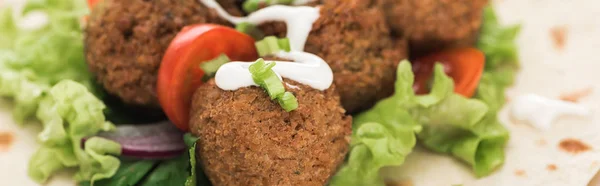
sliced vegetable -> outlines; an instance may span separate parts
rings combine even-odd
[[[201,63],[200,66],[200,67],[205,73],[204,78],[203,76],[204,81],[206,81],[211,78],[213,78],[219,68],[224,64],[231,61],[225,54],[221,54],[216,58],[206,62]]]
[[[225,26],[209,24],[200,24],[185,27],[172,41],[163,58],[158,76],[157,91],[158,97],[163,109],[170,120],[180,129],[184,131],[188,131],[189,108],[193,92],[203,83],[202,78],[206,73],[200,68],[200,64],[215,58],[222,54],[227,55],[231,60],[238,61],[250,61],[258,58],[253,39],[247,35]]]
[[[246,0],[242,6],[245,12],[250,13],[255,11],[261,8],[266,7],[271,5],[280,4],[290,4],[295,0]]]
[[[258,50],[259,56],[264,57],[266,56],[275,54],[279,52],[284,51],[289,52],[291,49],[290,43],[288,38],[284,38],[278,39],[277,37],[273,36],[270,36],[266,37],[262,40],[255,43],[257,50]]]
[[[240,32],[248,34],[256,40],[262,40],[265,36],[265,35],[256,25],[246,22],[241,23],[236,25],[236,30],[240,31]]]
[[[455,82],[455,92],[468,97],[473,96],[481,78],[483,72],[485,61],[485,57],[482,52],[474,48],[460,48],[458,49],[453,49],[434,54],[418,59],[414,62],[415,80],[415,89],[418,94],[424,94],[428,92],[428,85],[433,74],[433,67],[436,62],[444,63],[445,71]]]
[[[298,108],[298,102],[295,96],[290,92],[286,92],[278,99],[279,103],[286,112],[290,112]]]
[[[261,58],[251,65],[250,64],[249,70],[252,75],[254,82],[266,90],[272,100],[277,99],[278,103],[282,106],[282,108],[288,112],[295,110],[298,106],[298,102],[294,95],[290,92],[286,92],[281,79],[272,69],[277,63],[271,62],[267,63]]]
[[[264,88],[269,95],[272,100],[276,99],[280,96],[285,93],[285,89],[282,83],[280,77],[271,69],[277,64],[273,62],[266,63],[262,58],[250,65],[249,70],[255,83]]]
[[[96,7],[94,6],[102,0],[87,0],[88,6],[90,10],[94,8],[92,7]]]
[[[121,156],[145,159],[169,159],[180,155],[187,149],[182,137],[183,133],[175,127],[169,122],[163,122],[159,123],[142,125],[120,125],[113,131],[99,133],[97,136],[115,141],[121,145],[122,151]]]
[[[124,159],[122,164],[112,177],[98,181],[93,184],[96,186],[136,186],[140,185],[159,186],[171,185],[190,186],[209,186],[211,185],[201,169],[197,166],[195,153],[196,142],[195,137],[188,133],[178,139],[181,141],[186,141],[187,146],[184,152],[173,158],[165,160],[130,160]],[[79,186],[89,186],[90,182],[80,182]],[[161,126],[169,126],[174,129],[174,125],[163,125]]]
[[[472,166],[476,176],[484,176],[489,174],[504,162],[504,147],[508,139],[508,133],[498,121],[494,113],[490,114],[488,108],[484,102],[474,99],[469,99],[453,92],[454,81],[445,74],[442,64],[435,64],[433,87],[429,94],[417,96],[412,88],[414,77],[412,73],[410,62],[400,62],[398,69],[394,95],[377,103],[372,109],[358,115],[354,119],[353,134],[350,154],[347,162],[333,178],[331,182],[331,186],[360,185],[385,185],[379,174],[380,168],[388,166],[399,166],[404,162],[404,158],[411,152],[416,142],[415,134],[427,148],[438,152],[450,154]]]

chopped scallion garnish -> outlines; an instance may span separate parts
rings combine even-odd
[[[203,79],[205,81],[213,77],[215,77],[214,76],[219,68],[224,64],[228,62],[230,62],[230,60],[227,55],[223,54],[222,54],[217,57],[209,61],[203,62],[200,64],[200,68],[205,72]]]
[[[266,62],[261,58],[251,65],[250,64],[249,70],[255,83],[264,88],[269,95],[272,100],[277,99],[278,103],[282,106],[282,108],[288,112],[295,110],[298,106],[297,100],[294,95],[290,92],[285,92],[285,88],[280,78],[272,69],[277,63],[271,62]]]
[[[288,112],[289,112],[298,108],[298,103],[296,97],[290,92],[286,92],[278,99],[279,103],[282,107],[282,108]]]
[[[262,40],[255,43],[255,45],[260,56],[262,57],[278,53],[278,52],[283,51],[289,52],[291,50],[290,43],[288,38],[282,38],[280,39],[274,36],[269,36],[267,37],[266,37]]]
[[[259,29],[258,29],[256,25],[247,22],[243,22],[236,25],[236,30],[238,30],[240,32],[247,34],[256,40],[262,40],[265,36],[263,32]]]
[[[290,4],[295,0],[246,0],[243,5],[243,8],[245,12],[250,13],[255,11],[262,7],[264,7],[277,4]]]

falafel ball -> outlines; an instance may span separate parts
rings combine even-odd
[[[128,104],[158,108],[159,106],[155,89],[158,71],[163,55],[173,38],[186,25],[201,23],[213,23],[225,25],[231,25],[226,21],[221,19],[215,11],[206,7],[196,0],[105,0],[95,7],[85,30],[86,60],[90,70],[95,76],[97,80],[109,93],[117,96]],[[232,15],[241,15],[241,11],[237,8],[236,0],[218,0]]]
[[[409,39],[412,54],[419,56],[425,54],[447,48],[457,47],[472,46],[477,40],[479,31],[482,21],[483,8],[487,5],[488,0],[384,0],[382,6],[386,13],[388,21],[392,29],[395,34],[402,35]]]
[[[330,66],[334,74],[334,82],[340,95],[342,106],[351,114],[369,108],[381,99],[389,96],[394,92],[395,70],[399,62],[407,57],[407,45],[406,40],[399,38],[392,38],[384,14],[376,0],[325,0],[321,7],[321,16],[314,24],[305,46],[305,51],[316,55],[324,59]],[[286,31],[286,25],[278,22],[259,26],[268,35],[276,35],[280,37],[285,37]]]
[[[348,151],[351,132],[351,116],[346,116],[333,87],[324,91],[315,90],[308,86],[289,80],[284,79],[286,90],[292,92],[297,98],[299,105],[297,109],[291,112],[285,112],[276,101],[272,101],[264,90],[258,87],[248,87],[239,89],[235,91],[225,91],[217,87],[213,79],[197,89],[193,98],[191,114],[190,131],[200,138],[197,143],[197,154],[206,174],[214,185],[284,185],[321,186],[326,184],[331,176],[335,174],[342,163]]]

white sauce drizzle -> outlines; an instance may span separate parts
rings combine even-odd
[[[292,3],[292,5],[303,5],[313,2],[317,1],[315,0],[294,0]]]
[[[219,3],[214,0],[199,0],[206,6],[215,9],[220,16],[234,24],[238,24],[243,22],[247,22],[255,25],[259,25],[268,21],[282,21],[286,23],[287,29],[287,38],[289,38],[292,50],[297,51],[303,51],[305,43],[314,23],[320,16],[320,9],[318,8],[306,6],[300,6],[296,7],[281,5],[274,5],[259,10],[245,17],[238,17],[230,15]]]
[[[586,116],[590,115],[591,111],[587,108],[574,103],[546,98],[535,94],[526,94],[516,98],[513,102],[512,105],[511,113],[514,118],[521,121],[527,121],[535,127],[544,130],[549,129],[556,118],[563,115]]]
[[[287,78],[312,87],[319,90],[324,90],[330,87],[333,81],[333,73],[330,67],[324,60],[317,56],[309,53],[298,51],[292,51],[290,52],[281,52],[275,55],[277,57],[294,60],[296,62],[289,62],[275,61],[276,65],[272,68],[278,76]],[[220,67],[215,76],[215,79],[217,86],[224,90],[236,90],[240,88],[251,86],[257,86],[257,84],[253,81],[252,76],[248,69],[253,63],[247,62],[229,62]]]
[[[296,89],[301,89],[299,87],[288,83],[285,83],[285,84],[287,88]]]
[[[321,58],[315,55],[309,53],[303,52],[306,41],[314,23],[320,16],[320,9],[315,7],[303,6],[291,7],[293,6],[276,5],[270,6],[259,10],[246,17],[236,17],[231,15],[222,8],[221,5],[214,0],[198,0],[208,7],[216,10],[221,17],[235,24],[246,22],[256,25],[259,25],[268,21],[282,21],[286,23],[287,29],[287,37],[290,41],[291,52],[281,52],[276,54],[277,57],[294,60],[294,62],[273,61],[277,64],[272,68],[280,79],[284,77],[312,87],[319,90],[324,90],[330,87],[333,82],[333,72],[327,63]],[[251,74],[247,68],[254,63],[248,62],[229,62],[220,67],[215,76],[216,85],[223,90],[236,90],[240,88],[257,85],[253,80]],[[315,0],[298,0],[293,3],[307,3]]]

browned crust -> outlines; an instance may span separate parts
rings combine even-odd
[[[382,0],[384,9],[393,32],[408,38],[411,46],[411,53],[417,55],[421,55],[442,49],[456,47],[472,46],[476,42],[482,21],[483,8],[487,5],[488,0]]]
[[[196,0],[155,0],[151,1],[141,0],[107,0],[100,7],[95,9],[85,31],[86,59],[90,70],[109,93],[118,96],[125,102],[130,104],[155,107],[159,107],[155,89],[157,74],[163,55],[175,35],[185,26],[198,23],[213,23],[229,25],[226,21],[222,20],[213,10],[209,10]],[[233,14],[241,14],[235,7],[235,0],[219,0]]]
[[[340,95],[342,104],[349,113],[354,113],[371,107],[375,102],[392,94],[396,68],[397,64],[403,59],[407,58],[407,42],[403,39],[395,39],[390,36],[390,32],[383,13],[375,0],[326,0],[321,6],[321,16],[315,23],[306,43],[305,51],[315,54],[323,58],[330,66],[334,73],[334,82]],[[270,23],[259,27],[268,35],[276,35],[284,38],[287,28],[281,23]]]
[[[263,89],[255,87],[244,88],[234,91],[223,91],[211,80],[196,91],[191,112],[191,131],[199,137],[197,150],[199,159],[203,166],[206,173],[214,185],[301,185],[305,186],[316,185],[325,185],[330,177],[336,172],[348,151],[351,132],[351,116],[344,116],[344,111],[339,104],[339,100],[332,87],[325,91],[319,91],[298,83],[286,80],[286,90],[293,92],[299,103],[298,109],[289,113],[284,111],[276,102],[271,101]]]

